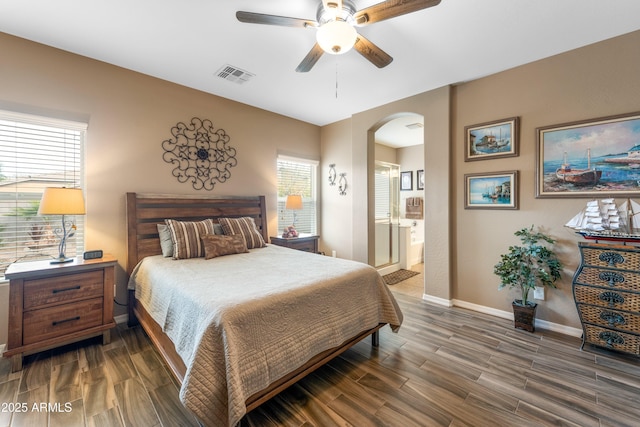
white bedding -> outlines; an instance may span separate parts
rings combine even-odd
[[[339,345],[348,339],[381,323],[387,323],[396,331],[402,322],[402,314],[393,296],[376,270],[365,264],[268,245],[245,254],[238,254],[209,259],[174,260],[160,256],[147,257],[134,269],[128,286],[136,289],[136,297],[173,342],[187,369],[180,393],[181,401],[206,425],[235,425],[246,412],[245,402],[248,397],[305,363],[316,354]]]

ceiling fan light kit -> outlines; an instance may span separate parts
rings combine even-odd
[[[316,36],[317,42],[326,53],[335,54],[343,54],[350,50],[355,44],[357,36],[357,32],[354,27],[344,21],[339,20],[335,20],[322,25],[317,31]]]
[[[353,48],[370,62],[379,68],[383,68],[392,62],[393,58],[373,43],[357,32],[356,28],[414,12],[438,5],[441,0],[388,0],[357,11],[354,4],[351,0],[322,0],[318,6],[317,21],[242,11],[235,12],[237,19],[241,22],[247,23],[317,29],[316,42],[296,69],[297,72],[309,72],[324,52],[332,54],[344,54]]]

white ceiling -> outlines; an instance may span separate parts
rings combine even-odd
[[[423,128],[424,122],[423,116],[411,113],[404,113],[386,123],[375,131],[375,142],[384,145],[394,148],[400,148],[423,144],[424,134]]]
[[[309,19],[315,19],[318,0],[90,0],[0,0],[0,31],[113,64],[317,125],[323,125],[347,118],[355,113],[446,85],[474,79],[605,39],[640,29],[640,0],[443,0],[438,6],[360,28],[359,32],[395,58],[389,66],[379,70],[354,50],[342,55],[323,55],[310,73],[297,73],[293,71],[315,43],[315,30],[239,23],[234,15],[239,10]],[[228,63],[256,75],[251,80],[240,85],[215,77],[216,70]],[[355,0],[357,10],[375,4],[379,0]],[[2,61],[11,60],[3,51]]]

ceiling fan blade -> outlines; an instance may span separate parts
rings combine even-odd
[[[281,26],[302,28],[317,27],[318,23],[316,21],[304,19],[279,16],[242,11],[237,11],[236,16],[239,21],[245,23],[260,24]]]
[[[357,26],[362,26],[396,17],[438,5],[442,0],[388,0],[358,11],[354,15],[355,22]]]
[[[393,60],[393,58],[377,46],[363,36],[358,34],[354,47],[358,52],[377,67],[382,68],[390,64]]]
[[[315,43],[313,47],[298,66],[295,71],[298,72],[307,72],[311,70],[311,69],[317,62],[324,52],[322,48],[316,43]]]

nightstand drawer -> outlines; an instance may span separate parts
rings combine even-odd
[[[640,312],[640,294],[622,291],[614,289],[605,289],[597,287],[592,287],[585,285],[580,285],[574,284],[574,290],[575,298],[577,303],[582,303],[599,306],[610,309],[622,310],[634,312]]]
[[[640,354],[640,336],[630,334],[603,328],[591,325],[584,325],[586,334],[585,341],[587,342],[613,350],[621,351],[637,355]]]
[[[578,306],[580,313],[583,322],[595,324],[600,326],[633,332],[640,330],[640,315],[616,310],[611,310],[603,307],[580,304]]]
[[[626,290],[640,292],[640,274],[636,272],[608,269],[603,269],[587,267],[584,267],[576,279],[575,278],[576,283],[599,286],[614,289]]]
[[[582,249],[583,264],[586,265],[598,267],[606,267],[620,269],[632,270],[636,271],[640,269],[640,252],[617,247],[608,248],[604,247],[591,247],[584,245]]]
[[[314,252],[316,251],[315,246],[316,248],[316,245],[314,241],[295,241],[293,240],[288,242],[287,247],[298,250],[303,251],[310,252]]]
[[[23,345],[34,343],[92,327],[101,325],[103,314],[103,298],[96,298],[88,300],[55,306],[38,310],[29,311],[24,313],[23,334]]]
[[[24,309],[28,310],[53,304],[70,302],[89,298],[102,296],[103,292],[103,270],[97,270],[93,271],[31,280],[26,280],[24,284]]]

